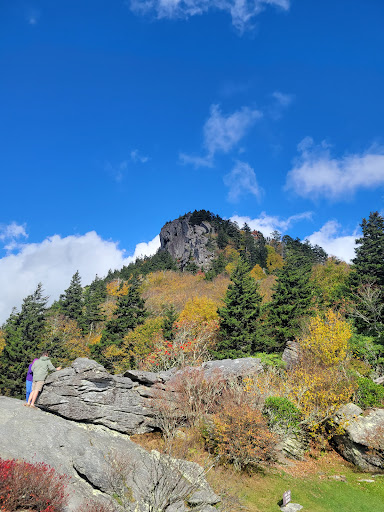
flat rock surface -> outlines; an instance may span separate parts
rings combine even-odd
[[[175,489],[181,496],[187,489],[189,498],[196,506],[191,510],[200,511],[207,505],[214,505],[218,500],[204,479],[201,468],[196,464],[160,456],[157,452],[148,453],[134,443],[125,435],[111,431],[105,427],[75,423],[38,409],[23,407],[24,402],[6,397],[0,397],[0,456],[5,459],[15,458],[34,463],[43,462],[51,466],[59,473],[68,475],[71,479],[68,512],[74,511],[84,499],[95,498],[109,500],[116,491],[115,487],[118,475],[123,475],[127,487],[132,494],[132,502],[126,510],[135,510],[136,503],[144,503],[155,487],[164,493],[169,502],[164,509],[168,512],[186,510],[184,503],[176,496],[171,497]],[[120,469],[116,471],[116,460]]]

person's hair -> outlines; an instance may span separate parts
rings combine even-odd
[[[49,356],[49,353],[47,351],[43,351],[45,352],[42,352],[40,357],[47,356]]]

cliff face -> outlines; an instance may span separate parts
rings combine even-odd
[[[206,270],[210,268],[211,262],[215,256],[215,245],[210,237],[216,233],[213,227],[208,221],[203,221],[197,225],[193,225],[189,222],[190,218],[190,214],[181,219],[177,219],[164,225],[160,233],[161,250],[164,250],[170,253],[172,257],[176,259],[181,270],[190,262],[194,262],[197,266]]]

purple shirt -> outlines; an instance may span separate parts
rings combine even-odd
[[[36,357],[29,366],[27,375],[26,380],[29,381],[33,381],[33,376],[32,367],[33,363],[38,359]]]

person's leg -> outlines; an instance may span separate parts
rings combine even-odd
[[[27,380],[26,383],[26,401],[28,402],[29,397],[32,390],[32,381]]]
[[[35,402],[37,395],[38,392],[36,390],[32,390],[32,392],[30,393],[27,405],[31,405],[32,400],[34,399]]]
[[[35,381],[37,382],[33,382],[32,388],[32,392],[29,399],[29,404],[31,407],[35,407],[35,405],[34,405],[40,391],[42,390],[44,382],[42,381]]]
[[[34,393],[30,404],[31,407],[35,407],[35,405],[34,405],[39,393],[39,390],[36,390],[32,393]]]

